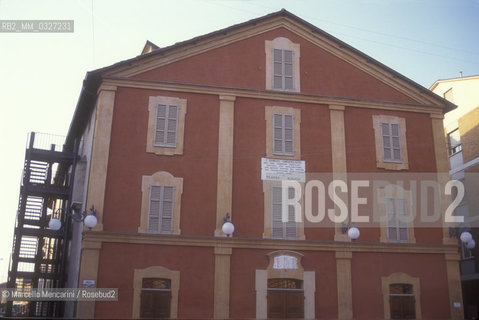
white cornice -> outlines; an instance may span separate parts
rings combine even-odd
[[[105,77],[103,83],[114,86],[158,90],[218,95],[229,95],[239,97],[283,101],[308,103],[330,105],[342,105],[352,107],[412,112],[434,114],[438,116],[442,116],[442,107],[435,105],[411,104],[373,100],[367,100],[351,98],[295,93],[286,93],[267,90],[258,90],[239,88],[204,85],[154,80],[134,79],[123,77]]]
[[[96,231],[86,231],[84,234],[84,246],[92,242],[108,242],[138,244],[146,244],[176,246],[207,247],[222,247],[250,249],[283,250],[291,250],[296,251],[300,250],[311,251],[326,251],[333,252],[337,251],[360,252],[408,253],[437,254],[446,254],[457,255],[457,245],[404,243],[358,242],[322,241],[306,240],[302,241],[294,240],[282,240],[255,238],[242,238],[236,237],[232,238],[205,236],[165,235],[145,233],[131,233]]]

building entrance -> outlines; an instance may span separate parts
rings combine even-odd
[[[304,318],[304,292],[301,280],[293,279],[268,279],[268,292],[267,296],[268,312],[268,318]]]
[[[143,278],[143,286],[141,295],[140,318],[170,318],[171,290],[171,282],[169,279],[153,278]]]

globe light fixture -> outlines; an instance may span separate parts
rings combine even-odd
[[[350,220],[347,224],[343,222],[341,226],[341,230],[342,234],[347,234],[348,236],[351,240],[355,240],[359,238],[360,234],[360,230],[351,223],[351,221]]]
[[[96,226],[97,224],[97,220],[96,215],[90,214],[85,217],[83,222],[87,228],[88,227],[90,229]]]
[[[52,218],[49,222],[49,224],[48,225],[50,229],[56,231],[60,229],[61,228],[61,224],[60,220],[56,218]]]
[[[222,230],[224,234],[228,237],[230,237],[234,231],[234,226],[231,222],[229,213],[227,213],[223,220]]]
[[[76,211],[72,212],[69,210],[64,211],[64,209],[59,209],[57,215],[58,217],[63,210],[66,215],[70,215],[73,221],[78,222],[83,222],[85,226],[89,228],[90,230],[97,225],[96,211],[93,205],[89,210],[89,214],[85,211],[81,213]],[[61,221],[57,218],[52,218],[48,224],[49,228],[54,231],[59,231],[62,226]]]
[[[360,234],[360,232],[358,228],[353,226],[354,227],[349,228],[349,230],[347,232],[349,238],[353,240],[355,240],[359,238]]]
[[[464,243],[470,243],[468,242],[472,241],[472,236],[470,232],[465,231],[460,234],[460,240]]]
[[[451,238],[454,237],[459,238],[461,242],[465,245],[466,248],[471,249],[475,248],[476,243],[475,242],[471,233],[468,231],[466,231],[470,229],[467,227],[458,227],[454,228],[449,228],[449,234]]]
[[[472,249],[475,248],[475,244],[476,245],[474,240],[470,239],[472,240],[470,241],[466,244],[466,246],[468,249]]]

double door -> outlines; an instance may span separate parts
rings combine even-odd
[[[304,318],[304,291],[296,289],[268,289],[267,301],[268,305],[268,318],[294,318],[298,319],[300,318]]]

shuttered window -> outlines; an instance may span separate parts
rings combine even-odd
[[[159,104],[156,110],[156,122],[154,142],[154,146],[171,147],[176,147],[177,141],[178,114],[178,107],[173,105],[169,105]]]
[[[274,49],[273,52],[273,89],[289,90],[293,90],[293,51],[287,50]]]
[[[276,155],[287,155],[294,156],[294,119],[293,115],[287,114],[273,114],[273,153]]]
[[[391,198],[386,199],[386,207],[387,217],[388,221],[387,226],[388,241],[395,242],[408,242],[409,238],[408,221],[408,216],[406,208],[406,203],[405,199]]]
[[[175,188],[172,186],[154,185],[150,187],[150,200],[148,222],[148,232],[157,233],[171,234],[173,229],[173,224],[174,198]]]
[[[295,220],[295,210],[293,206],[288,206],[288,222],[282,222],[282,195],[283,187],[272,187],[272,208],[271,237],[279,239],[297,239],[297,224]],[[290,199],[294,197],[295,188],[288,188],[289,195]]]
[[[383,161],[388,162],[402,162],[401,153],[400,128],[399,124],[395,123],[389,123],[381,122],[381,128],[383,147]]]

